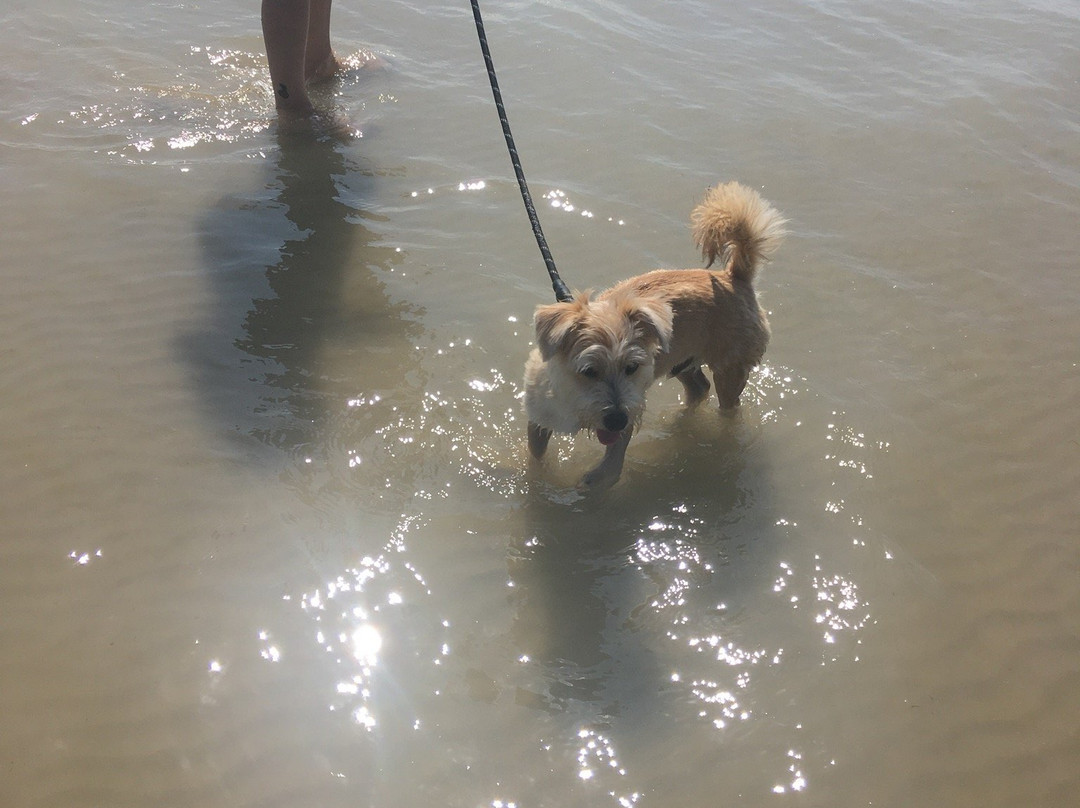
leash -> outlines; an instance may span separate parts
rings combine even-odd
[[[557,302],[569,302],[574,297],[559,275],[542,230],[537,213],[533,204],[510,128],[503,103],[487,41],[478,0],[470,0],[479,39],[487,70],[494,100],[497,109],[506,143],[527,213],[539,248],[544,260]]]

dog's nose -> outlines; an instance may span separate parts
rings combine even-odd
[[[628,421],[628,417],[625,411],[619,410],[615,410],[604,414],[602,421],[605,429],[614,432],[619,432],[626,428]]]

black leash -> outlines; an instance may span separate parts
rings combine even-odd
[[[496,107],[498,112],[504,136],[526,210],[530,220],[535,237],[547,268],[557,302],[571,301],[574,297],[559,275],[544,236],[525,178],[514,142],[504,107],[487,41],[478,0],[472,0],[472,9]]]

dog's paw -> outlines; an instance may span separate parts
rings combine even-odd
[[[581,480],[580,487],[592,490],[599,490],[613,486],[618,480],[620,475],[617,473],[613,474],[608,470],[602,467],[598,467],[584,474]]]

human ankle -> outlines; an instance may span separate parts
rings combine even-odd
[[[328,79],[340,72],[341,66],[334,53],[330,52],[320,59],[305,66],[305,77],[308,82],[316,82]]]

